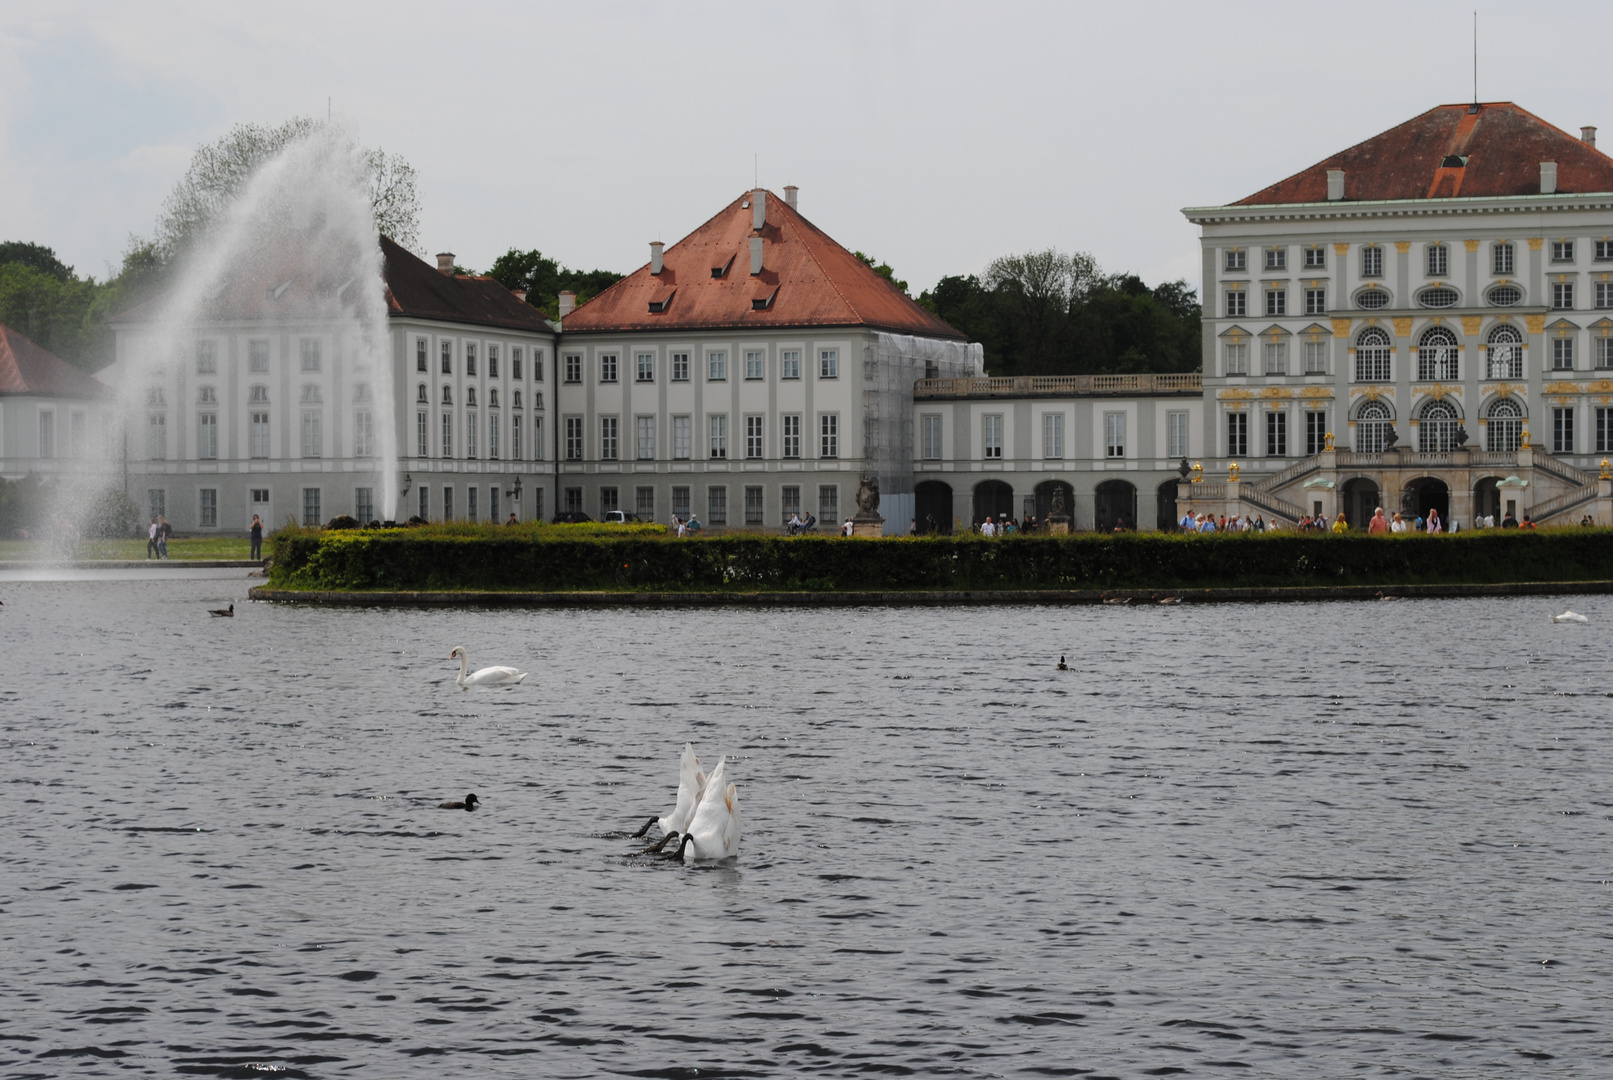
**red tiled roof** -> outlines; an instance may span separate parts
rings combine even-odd
[[[1478,105],[1441,105],[1233,204],[1237,206],[1327,202],[1327,171],[1335,168],[1345,170],[1345,201],[1404,200],[1431,198],[1524,196],[1540,194],[1540,161],[1557,162],[1557,192],[1578,194],[1613,192],[1613,158],[1508,101]],[[1464,164],[1444,164],[1450,158],[1467,158]]]
[[[111,396],[109,389],[86,373],[7,326],[0,324],[0,395],[24,395],[91,399]]]
[[[833,327],[855,326],[964,341],[966,336],[920,306],[772,193],[767,194],[765,228],[753,231],[749,191],[690,234],[664,250],[662,274],[653,276],[647,263],[564,318],[564,332],[738,328]],[[763,273],[750,276],[750,240],[755,235],[763,239]],[[651,313],[651,301],[665,302],[665,311]],[[721,277],[713,277],[714,268],[728,267]]]

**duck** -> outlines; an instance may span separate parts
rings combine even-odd
[[[1568,610],[1559,615],[1554,615],[1550,617],[1552,622],[1557,623],[1588,623],[1588,617]]]
[[[1068,669],[1065,656],[1061,654],[1061,655],[1056,666],[1056,670],[1063,671],[1067,671]]]
[[[1103,603],[1107,605],[1129,605],[1132,600],[1128,597],[1112,597],[1103,599]]]
[[[664,834],[663,841],[684,830],[701,798],[707,779],[706,774],[700,770],[700,762],[690,743],[686,742],[680,758],[679,782],[673,811],[664,816],[652,816],[638,832],[633,834],[634,838],[643,838],[650,828],[658,824]]]
[[[1158,603],[1162,605],[1179,605],[1183,602],[1181,597],[1175,596],[1169,596],[1159,600]]]
[[[208,613],[214,617],[233,617],[234,613],[233,601],[226,609],[209,609]]]
[[[495,666],[480,669],[467,675],[468,667],[468,658],[463,646],[456,646],[449,655],[450,659],[459,658],[461,666],[456,682],[463,691],[471,686],[519,685],[528,675],[513,667]]]
[[[476,811],[479,801],[478,796],[474,793],[469,793],[463,801],[448,801],[438,804],[438,809]]]
[[[671,858],[686,862],[722,859],[736,856],[738,852],[742,822],[735,784],[726,783],[726,759],[722,758],[709,776],[704,792],[692,818],[682,836],[677,849]]]

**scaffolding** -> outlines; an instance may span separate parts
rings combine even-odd
[[[864,352],[864,470],[878,479],[881,491],[880,513],[886,520],[888,534],[903,534],[916,511],[913,468],[915,452],[913,424],[914,387],[919,378],[983,377],[983,350],[980,344],[880,332]]]

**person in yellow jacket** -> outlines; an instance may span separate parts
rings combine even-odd
[[[1336,516],[1330,530],[1335,533],[1343,533],[1348,531],[1349,527],[1345,514],[1341,512]]]

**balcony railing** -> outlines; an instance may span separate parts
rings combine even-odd
[[[923,398],[1001,396],[1058,396],[1202,394],[1202,376],[1197,373],[1181,374],[1156,374],[931,378],[917,380],[914,397]]]

